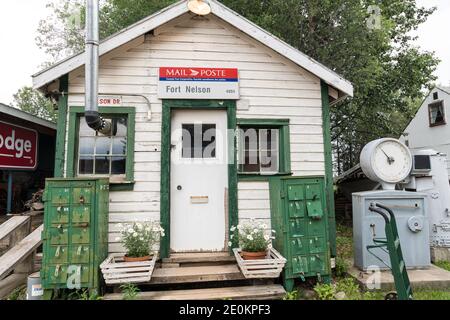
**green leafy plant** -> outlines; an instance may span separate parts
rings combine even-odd
[[[346,298],[344,299],[349,300],[361,300],[362,296],[361,289],[353,278],[344,278],[336,283],[336,292],[341,292],[345,293]]]
[[[17,288],[12,292],[10,293],[6,299],[7,300],[13,301],[20,300],[26,300],[26,286],[21,286]]]
[[[159,223],[154,222],[145,224],[139,223],[135,223],[131,225],[124,225],[120,226],[122,231],[121,232],[121,236],[115,240],[122,242],[127,251],[127,257],[133,257],[138,258],[145,257],[150,255],[152,251],[154,246],[160,241],[160,238],[165,236],[164,230]]]
[[[317,284],[314,288],[314,290],[316,293],[319,300],[334,300],[334,299],[336,292],[335,287],[331,284]]]
[[[271,235],[275,233],[274,229],[269,236],[266,230],[269,227],[265,224],[258,224],[253,218],[249,223],[245,224],[241,224],[237,226],[233,226],[230,230],[232,232],[231,239],[232,241],[229,242],[229,246],[232,247],[234,242],[237,242],[242,250],[248,252],[260,252],[267,251],[271,246],[272,240],[276,238]]]
[[[336,257],[336,262],[335,273],[337,277],[343,277],[347,274],[348,270],[348,264],[346,260],[339,257],[337,259]]]
[[[286,293],[285,298],[284,296],[283,300],[298,300],[299,298],[299,292],[297,291],[294,291]]]
[[[140,289],[136,286],[133,284],[125,284],[121,286],[120,286],[123,296],[123,300],[135,300],[138,295],[140,291]]]
[[[99,296],[98,292],[95,290],[81,289],[83,290],[77,290],[72,292],[68,294],[67,299],[67,300],[71,300],[90,301],[103,300],[103,297]]]

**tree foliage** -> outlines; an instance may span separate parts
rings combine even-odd
[[[432,53],[420,51],[414,44],[415,39],[411,34],[434,10],[419,7],[414,0],[222,0],[223,3],[313,58],[319,61],[353,83],[355,87],[355,97],[339,103],[332,111],[332,138],[335,150],[337,173],[348,169],[359,162],[359,154],[362,147],[372,139],[387,136],[399,137],[418,107],[418,101],[423,98],[423,90],[431,85],[435,79],[432,75],[438,62]],[[74,24],[70,22],[76,12],[84,9],[82,0],[61,1],[54,8],[53,16],[40,23],[38,44],[55,58],[79,51],[83,48],[84,13],[78,13],[80,24]],[[101,25],[103,38],[139,20],[176,1],[172,0],[102,0]],[[380,28],[369,28],[368,21],[379,18]],[[376,15],[370,10],[374,4],[380,9],[381,16]]]
[[[39,92],[30,87],[22,87],[14,96],[14,100],[13,105],[17,108],[36,116],[50,121],[56,122],[57,118],[57,113],[54,109],[53,105],[51,101],[45,97]]]

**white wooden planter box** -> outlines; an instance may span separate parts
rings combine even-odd
[[[250,279],[273,278],[278,278],[280,275],[287,261],[277,250],[273,249],[269,249],[268,254],[266,259],[262,260],[244,260],[241,255],[241,249],[233,249],[239,267],[245,278]]]
[[[141,262],[124,262],[124,254],[112,254],[100,265],[106,284],[142,283],[146,283],[150,281],[154,270],[158,255],[156,252],[153,256],[152,260]]]

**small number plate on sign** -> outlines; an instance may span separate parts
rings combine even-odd
[[[199,196],[195,197],[191,197],[191,203],[194,204],[205,204],[209,203],[209,197],[207,196]]]

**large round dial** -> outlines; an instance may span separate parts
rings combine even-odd
[[[395,139],[386,138],[374,141],[368,144],[363,150],[361,154],[361,166],[367,177],[375,181],[390,184],[395,184],[404,180],[411,173],[413,162],[410,150],[402,143]]]

